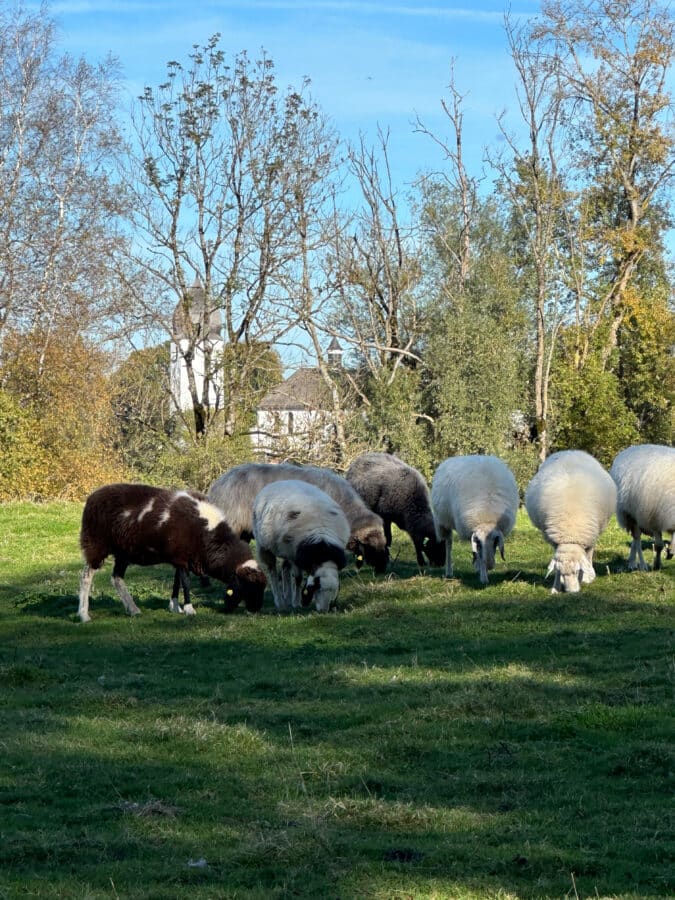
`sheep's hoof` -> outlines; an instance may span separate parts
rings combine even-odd
[[[169,612],[177,614],[183,614],[184,611],[177,600],[172,598],[169,605]]]
[[[191,602],[187,604],[186,603],[182,611],[182,612],[187,615],[195,615],[196,613],[195,609]]]
[[[82,623],[87,623],[91,621],[91,617],[87,614],[80,614],[80,619]]]

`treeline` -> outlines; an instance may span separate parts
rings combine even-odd
[[[544,0],[538,18],[504,24],[519,102],[517,117],[500,119],[500,149],[484,148],[489,190],[463,158],[464,96],[453,75],[443,105],[446,133],[433,133],[419,120],[420,159],[431,142],[444,153],[441,171],[423,171],[406,197],[391,181],[389,136],[381,129],[374,144],[342,142],[311,96],[308,83],[281,90],[270,58],[225,55],[217,35],[168,66],[164,82],[146,87],[125,127],[119,111],[119,74],[113,61],[95,64],[61,55],[49,13],[0,4],[0,498],[80,496],[104,481],[131,477],[203,487],[226,467],[251,455],[250,434],[257,401],[279,378],[285,352],[292,344],[310,350],[325,382],[335,432],[324,459],[339,468],[365,447],[393,450],[428,474],[447,455],[480,451],[505,454],[524,481],[548,452],[567,447],[586,449],[605,462],[630,442],[672,443],[675,384],[672,276],[666,252],[675,157],[673,104],[670,92],[675,22],[667,5],[650,0]],[[169,342],[179,347],[188,375],[191,409],[176,413],[168,374]],[[204,379],[195,363],[215,313],[223,323],[224,350],[206,348]],[[334,336],[347,350],[340,372],[326,366],[324,349]],[[192,287],[199,283],[206,302],[195,317]]]

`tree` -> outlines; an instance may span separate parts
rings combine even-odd
[[[329,228],[328,246],[324,256],[325,286],[313,324],[326,334],[339,340],[356,366],[354,376],[341,372],[342,386],[351,388],[352,402],[358,401],[364,415],[351,426],[367,446],[414,454],[415,433],[424,414],[419,404],[419,393],[411,388],[420,380],[410,372],[421,363],[419,345],[424,329],[425,313],[418,294],[421,272],[412,225],[404,224],[391,175],[387,133],[379,129],[377,146],[369,147],[363,138],[347,150],[347,177],[352,179],[359,196],[358,206],[348,214],[335,209]],[[332,378],[334,402],[337,410],[341,401],[338,382]],[[394,410],[398,416],[397,427],[392,427]],[[344,436],[342,454],[346,455]],[[324,367],[328,380],[331,373]],[[316,336],[312,342],[319,348]]]
[[[242,52],[228,65],[217,34],[202,47],[195,44],[187,68],[175,60],[168,63],[167,80],[156,88],[146,87],[136,110],[136,147],[127,170],[127,182],[134,201],[133,225],[144,248],[137,261],[154,280],[155,294],[135,297],[140,309],[156,321],[159,314],[168,332],[178,343],[171,315],[176,306],[182,309],[181,322],[187,327],[187,339],[181,346],[192,400],[193,434],[200,439],[220,421],[226,434],[234,434],[237,417],[261,345],[279,342],[299,320],[295,307],[298,241],[295,214],[300,200],[306,215],[315,212],[315,194],[331,171],[334,140],[316,105],[306,96],[307,85],[281,93],[276,85],[272,61],[263,52],[255,62]],[[215,311],[222,315],[225,345],[239,348],[236,365],[224,370],[224,388],[218,391],[222,362],[207,349],[203,385],[200,391],[194,367],[195,349],[206,333]],[[198,322],[190,316],[194,279],[200,283],[205,301]]]
[[[463,217],[461,201],[443,185],[432,186],[428,181],[425,186],[426,206],[436,239],[429,252],[429,294],[437,309],[437,316],[425,344],[425,378],[429,413],[435,424],[437,458],[459,453],[503,453],[510,446],[515,414],[525,406],[526,324],[511,256],[510,233],[504,212],[494,198],[475,203],[470,230],[471,264],[465,281],[456,267],[454,254],[444,255],[444,247],[453,245],[453,237],[461,234]],[[440,222],[445,226],[443,235],[437,236]]]
[[[514,251],[519,269],[519,280],[523,296],[528,301],[534,349],[532,396],[534,405],[535,435],[540,463],[547,457],[549,442],[549,397],[551,370],[559,329],[564,320],[565,298],[559,263],[565,208],[570,199],[561,179],[559,130],[562,104],[557,89],[557,72],[537,43],[532,41],[529,27],[516,27],[507,15],[505,29],[517,77],[516,92],[520,116],[527,136],[523,141],[509,131],[504,113],[499,119],[500,130],[510,153],[487,154],[498,175],[498,185],[511,209]]]
[[[113,314],[120,300],[115,273],[115,254],[122,242],[118,225],[124,195],[112,185],[111,168],[120,143],[114,116],[118,70],[112,59],[95,66],[84,61],[56,55],[54,26],[44,5],[37,14],[3,4],[0,15],[0,340],[8,330],[19,330],[43,341],[43,354],[56,331],[66,326],[81,332]]]
[[[526,348],[524,320],[518,297],[515,268],[510,260],[508,224],[496,198],[481,199],[478,180],[467,171],[463,154],[463,97],[459,92],[452,76],[449,101],[442,103],[450,128],[450,137],[433,136],[419,121],[417,129],[430,136],[443,149],[447,165],[443,171],[420,180],[421,229],[424,239],[424,293],[429,299],[429,327],[424,341],[425,381],[428,414],[434,424],[436,441],[434,452],[437,459],[454,453],[503,452],[508,445],[514,416],[525,402],[523,360]]]
[[[127,466],[133,471],[146,476],[151,472],[160,455],[170,444],[171,435],[176,429],[176,421],[172,414],[169,381],[169,348],[166,343],[132,352],[117,368],[111,378],[112,399],[111,404],[117,431],[115,446]]]
[[[1,372],[6,394],[12,398],[8,423],[14,415],[16,432],[5,449],[14,454],[16,484],[22,485],[22,494],[38,499],[58,497],[65,499],[80,499],[103,482],[124,479],[126,472],[120,460],[112,450],[111,391],[108,375],[109,360],[103,352],[65,326],[54,333],[48,342],[41,334],[10,332],[5,334],[5,352],[12,365]],[[25,434],[30,435],[30,452],[26,453]]]
[[[629,298],[639,265],[645,256],[661,254],[664,231],[669,222],[665,202],[675,174],[675,134],[668,78],[674,48],[673,37],[674,21],[669,8],[654,0],[544,0],[541,19],[531,33],[555,65],[565,110],[578,196],[571,254],[585,265],[576,267],[569,286],[576,303],[576,339],[573,352],[575,368],[582,369],[595,351],[605,369],[611,365],[622,323],[631,304]]]

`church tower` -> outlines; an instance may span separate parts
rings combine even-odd
[[[198,393],[202,396],[207,363],[210,357],[212,370],[210,374],[209,396],[202,398],[211,406],[222,405],[223,376],[222,363],[224,344],[222,333],[222,317],[219,309],[208,311],[206,304],[206,293],[200,281],[197,277],[189,292],[189,308],[187,322],[184,303],[179,302],[173,313],[173,335],[170,348],[170,378],[173,410],[189,410],[192,406],[192,399],[189,393],[187,371],[184,356],[190,346],[190,331],[193,335],[195,343],[192,365],[195,375]]]

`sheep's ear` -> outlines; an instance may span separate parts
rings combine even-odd
[[[499,549],[502,560],[505,560],[504,544],[504,540],[503,536],[500,532],[495,538],[495,550]]]
[[[474,554],[480,555],[482,550],[482,542],[475,534],[471,534],[471,547]]]
[[[547,578],[553,573],[556,568],[556,562],[555,558],[552,558],[547,569],[546,573],[545,578]]]

